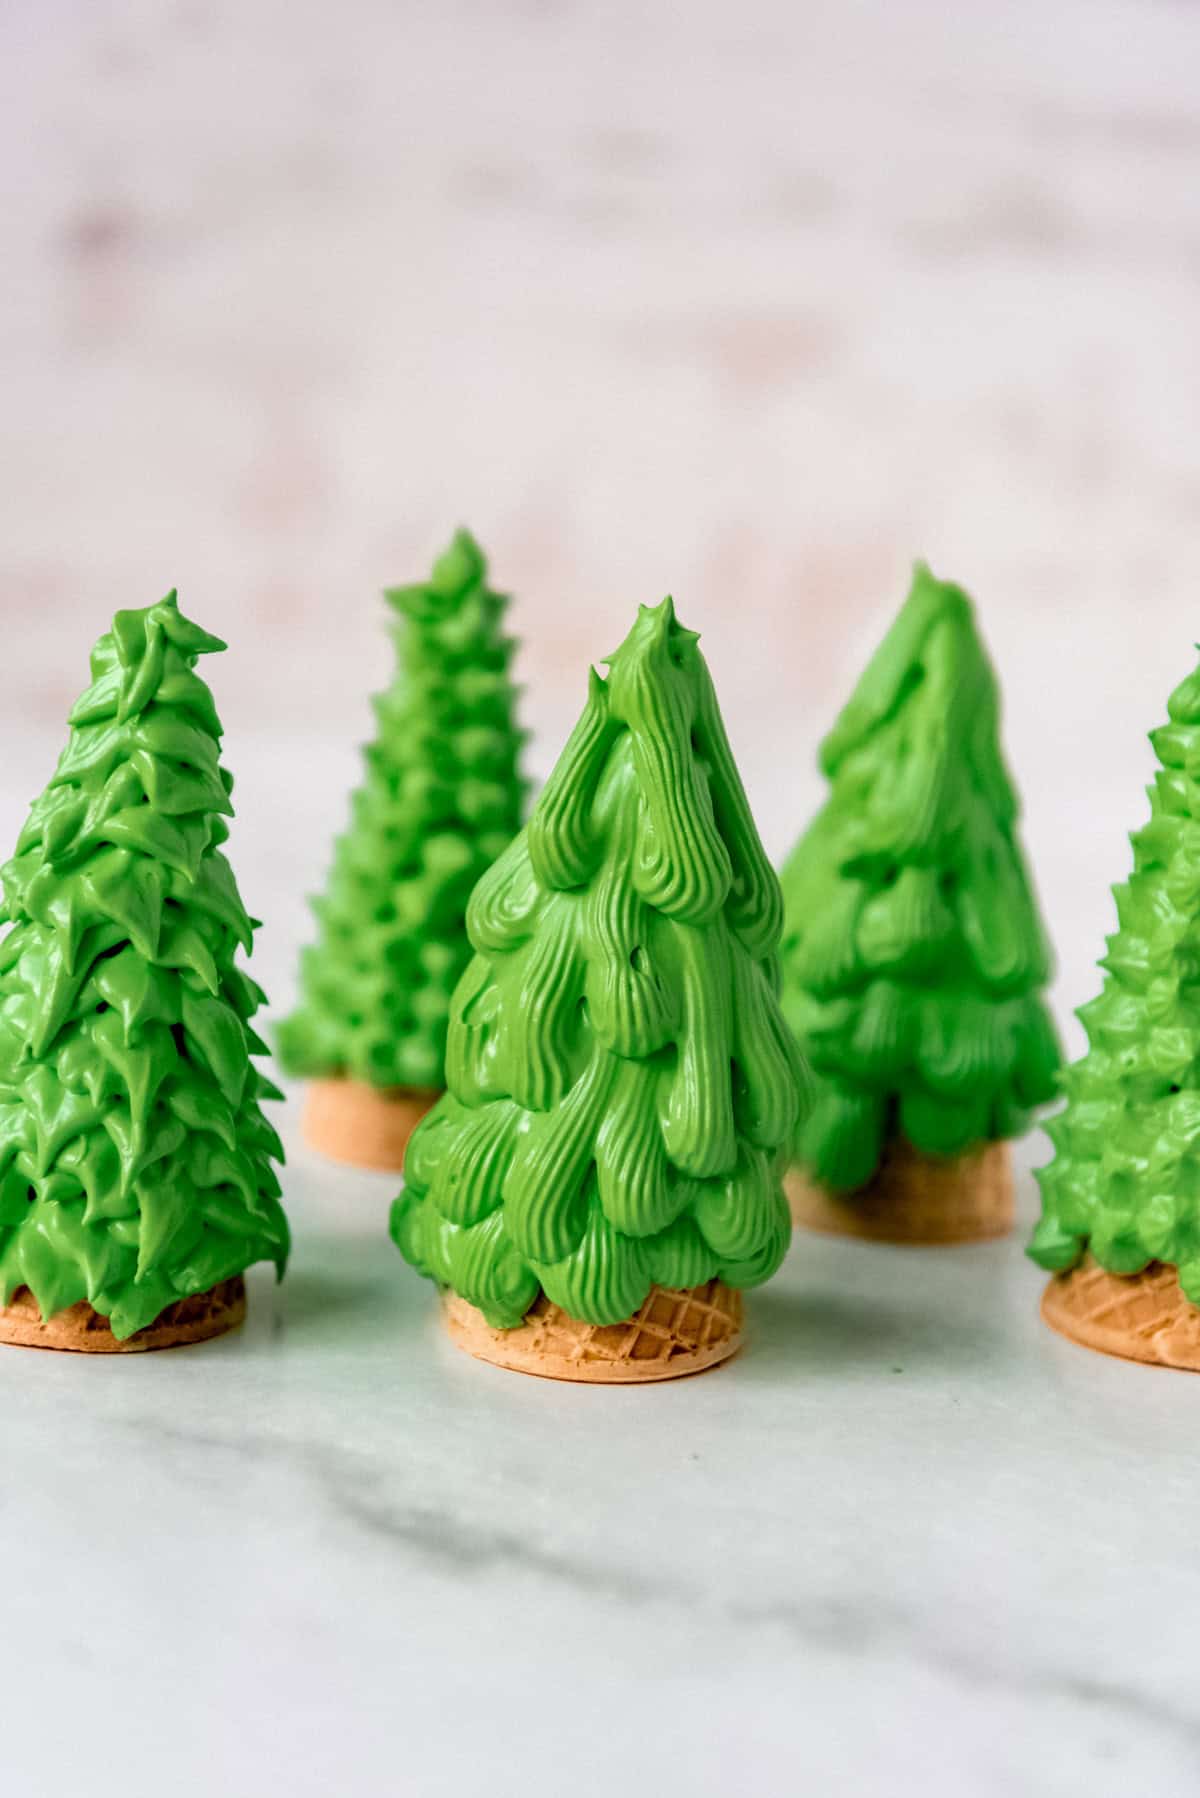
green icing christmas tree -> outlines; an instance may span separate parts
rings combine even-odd
[[[274,1167],[283,1152],[259,1101],[280,1096],[249,1059],[267,1051],[249,1024],[264,994],[234,963],[237,948],[250,952],[253,928],[222,850],[233,782],[218,764],[221,728],[209,689],[193,670],[198,655],[225,647],[180,614],[173,594],[147,610],[120,612],[91,655],[92,683],[70,713],[71,739],[2,873],[7,933],[0,945],[0,1301],[28,1286],[45,1317],[87,1299],[121,1339],[151,1323],[164,1309],[269,1258],[282,1275],[289,1243]]]
[[[1090,1051],[1065,1072],[1066,1107],[1047,1124],[1056,1159],[1039,1173],[1044,1211],[1029,1252],[1047,1270],[1062,1271],[1074,1266],[1087,1248],[1111,1274],[1134,1275],[1155,1260],[1176,1266],[1184,1295],[1200,1305],[1200,671],[1179,685],[1168,703],[1168,723],[1150,737],[1161,766],[1149,791],[1151,812],[1149,823],[1133,837],[1134,865],[1129,881],[1114,888],[1119,930],[1109,938],[1102,992],[1078,1012],[1087,1032]]]
[[[401,620],[396,634],[398,670],[393,686],[375,701],[379,735],[365,753],[366,777],[353,799],[350,827],[337,843],[326,895],[314,903],[320,938],[301,958],[301,1005],[280,1031],[281,1058],[293,1073],[312,1076],[347,1075],[377,1087],[441,1088],[451,995],[471,955],[463,920],[467,901],[482,872],[507,848],[520,824],[525,790],[518,768],[522,734],[514,724],[515,691],[508,674],[515,644],[502,630],[507,601],[488,587],[485,559],[469,535],[460,531],[424,585],[391,590],[385,596]]]
[[[782,896],[753,824],[696,636],[677,625],[670,600],[643,611],[604,679],[592,673],[587,706],[526,828],[476,888],[467,917],[474,958],[455,996],[447,1057],[448,1092],[413,1135],[391,1233],[411,1264],[480,1308],[496,1328],[517,1325],[541,1290],[573,1318],[602,1325],[635,1313],[653,1283],[685,1289],[718,1277],[734,1287],[763,1282],[778,1266],[791,1235],[779,1154],[794,1130],[805,1072],[779,1008],[777,960]]]
[[[965,594],[918,565],[907,602],[821,749],[821,767],[832,785],[829,798],[785,866],[784,1006],[817,1077],[817,1101],[797,1136],[796,1157],[823,1186],[846,1193],[866,1183],[877,1169],[886,1141],[898,1134],[919,1151],[946,1156],[1023,1132],[1031,1110],[1054,1096],[1059,1059],[1056,1034],[1040,994],[1050,972],[1048,950],[1017,838],[1018,803],[999,748],[997,687]]]

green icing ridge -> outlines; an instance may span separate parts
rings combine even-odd
[[[678,626],[670,600],[645,609],[603,677],[591,672],[587,705],[526,827],[480,882],[471,899],[467,926],[475,954],[454,999],[447,1054],[447,1093],[419,1126],[408,1149],[404,1190],[392,1209],[391,1234],[409,1263],[480,1308],[495,1328],[518,1324],[541,1289],[574,1317],[597,1324],[621,1321],[639,1306],[653,1282],[686,1288],[717,1276],[743,1288],[767,1280],[782,1260],[792,1229],[781,1183],[782,1151],[792,1138],[807,1075],[779,1006],[777,950],[782,926],[781,892],[753,823],[696,635]]]
[[[509,673],[515,644],[502,630],[508,600],[488,588],[486,562],[474,540],[461,530],[435,565],[428,583],[385,593],[396,615],[397,672],[392,686],[373,702],[379,731],[365,753],[365,776],[352,801],[350,826],[336,843],[325,895],[313,903],[320,934],[301,957],[299,1006],[278,1033],[281,1060],[292,1073],[305,1076],[348,1075],[378,1087],[441,1088],[451,996],[471,954],[463,917],[471,890],[520,827],[525,791],[518,764],[523,735],[515,726],[515,692]]]
[[[829,1189],[849,1192],[871,1179],[887,1141],[898,1133],[923,1152],[949,1155],[1024,1131],[1034,1109],[1055,1096],[1060,1058],[1057,1034],[1041,996],[1050,971],[1049,951],[1017,836],[1018,802],[999,747],[999,692],[965,593],[918,564],[907,601],[820,750],[831,794],[782,870],[786,917],[782,955],[785,1012],[815,1071],[817,1100],[796,1136],[795,1156]]]
[[[1028,1252],[1039,1265],[1054,1272],[1069,1269],[1089,1250],[1104,1269],[1123,1276],[1139,1272],[1153,1260],[1173,1265],[1187,1299],[1200,1305],[1200,675],[1198,670],[1181,683],[1168,701],[1168,722],[1149,737],[1160,765],[1149,793],[1151,818],[1131,839],[1134,856],[1131,876],[1113,889],[1119,928],[1107,941],[1102,991],[1078,1011],[1091,1047],[1064,1075],[1066,1106],[1045,1125],[1056,1151],[1052,1162],[1038,1172],[1044,1211]]]
[[[279,1095],[249,1058],[268,1052],[249,1024],[265,995],[234,963],[237,948],[250,952],[253,929],[224,854],[232,779],[218,764],[221,727],[209,689],[193,670],[198,656],[225,647],[180,614],[174,592],[148,609],[120,612],[91,655],[92,683],[70,713],[70,739],[1,876],[8,930],[0,944],[0,1303],[28,1285],[45,1317],[87,1299],[121,1339],[152,1322],[165,1308],[268,1259],[282,1276],[289,1244],[274,1167],[283,1150],[259,1103]]]

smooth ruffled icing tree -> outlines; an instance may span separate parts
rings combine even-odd
[[[695,634],[678,626],[670,600],[641,614],[604,678],[592,672],[587,705],[526,828],[476,888],[467,917],[474,957],[454,999],[447,1060],[448,1092],[413,1135],[391,1231],[406,1260],[480,1310],[493,1329],[518,1327],[542,1294],[569,1318],[599,1327],[632,1317],[654,1287],[691,1290],[714,1280],[739,1289],[768,1279],[783,1257],[790,1231],[779,1160],[799,1112],[804,1068],[778,1006],[777,950],[782,916],[780,886],[758,839]]]
[[[871,1182],[890,1143],[900,1139],[925,1156],[947,1158],[1025,1131],[1033,1110],[1054,1095],[1059,1058],[1057,1037],[1042,997],[1051,961],[1017,835],[1018,803],[999,745],[997,686],[965,593],[918,565],[908,599],[820,751],[820,765],[831,784],[830,796],[782,871],[786,916],[783,952],[785,1010],[817,1074],[817,1101],[796,1137],[797,1160],[822,1188],[846,1194]]]
[[[1102,991],[1078,1013],[1088,1035],[1089,1051],[1065,1073],[1066,1106],[1046,1126],[1055,1148],[1054,1160],[1039,1172],[1044,1212],[1028,1252],[1041,1266],[1058,1274],[1075,1267],[1087,1255],[1107,1275],[1060,1283],[1058,1327],[1115,1352],[1198,1367],[1200,1334],[1190,1329],[1191,1359],[1172,1353],[1139,1353],[1164,1326],[1165,1313],[1180,1311],[1178,1288],[1193,1305],[1200,1305],[1200,678],[1197,671],[1176,688],[1168,704],[1168,723],[1150,736],[1160,766],[1150,789],[1150,820],[1132,839],[1134,862],[1130,878],[1113,889],[1119,928],[1108,940]],[[1145,1272],[1156,1262],[1176,1271],[1177,1281],[1148,1280]]]
[[[235,963],[237,949],[250,950],[253,930],[224,853],[232,780],[218,764],[221,727],[209,689],[193,670],[198,656],[225,646],[181,615],[174,592],[150,609],[120,612],[91,657],[92,683],[70,713],[70,739],[2,874],[7,932],[0,948],[0,1301],[28,1288],[44,1319],[86,1301],[121,1340],[153,1323],[169,1306],[209,1291],[265,1258],[283,1273],[289,1241],[274,1168],[283,1151],[259,1104],[279,1095],[250,1059],[267,1051],[250,1024],[264,994]]]
[[[520,825],[525,788],[518,769],[522,734],[515,725],[515,692],[509,673],[515,643],[503,632],[507,601],[488,587],[486,561],[470,536],[461,531],[436,564],[427,584],[389,590],[385,597],[396,615],[397,672],[391,687],[374,702],[379,732],[365,752],[365,778],[352,799],[350,826],[336,844],[325,896],[313,902],[320,933],[301,958],[301,1004],[280,1032],[281,1059],[293,1073],[370,1088],[434,1093],[442,1087],[450,998],[471,954],[465,927],[466,902],[479,877],[509,844]],[[343,1087],[340,1100],[360,1107],[343,1115],[371,1128],[358,1097]],[[382,1164],[400,1166],[385,1141]],[[320,1144],[340,1153],[335,1134]]]

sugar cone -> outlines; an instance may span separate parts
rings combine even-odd
[[[888,1145],[879,1168],[869,1184],[852,1193],[838,1196],[816,1185],[798,1167],[790,1170],[784,1182],[794,1223],[814,1230],[883,1242],[910,1244],[954,1244],[1007,1235],[1014,1223],[1014,1192],[1008,1143],[994,1142],[951,1159],[928,1156],[897,1137]]]
[[[405,1149],[415,1126],[441,1095],[435,1089],[377,1088],[350,1078],[330,1078],[310,1083],[302,1126],[305,1141],[313,1148],[332,1159],[362,1167],[398,1172],[402,1170]]]
[[[197,1295],[186,1298],[167,1308],[153,1323],[122,1341],[113,1336],[108,1320],[85,1301],[72,1305],[43,1322],[30,1289],[21,1287],[8,1306],[0,1309],[0,1342],[30,1347],[100,1354],[148,1351],[204,1341],[239,1326],[245,1318],[246,1304],[244,1280],[239,1275]]]
[[[616,1384],[649,1383],[698,1372],[731,1357],[741,1344],[743,1313],[742,1294],[715,1280],[691,1289],[652,1288],[635,1316],[613,1326],[595,1326],[573,1319],[541,1293],[521,1326],[494,1330],[479,1311],[453,1292],[444,1296],[444,1320],[449,1335],[456,1345],[478,1358],[516,1371],[569,1381]]]
[[[1044,1321],[1063,1336],[1096,1351],[1150,1364],[1200,1371],[1200,1312],[1183,1296],[1173,1267],[1155,1262],[1137,1275],[1123,1276],[1108,1273],[1089,1255],[1078,1267],[1049,1281],[1040,1304]]]

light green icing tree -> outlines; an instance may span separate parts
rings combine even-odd
[[[282,1275],[289,1243],[274,1167],[283,1151],[259,1104],[279,1095],[250,1059],[267,1051],[249,1024],[264,994],[234,963],[238,947],[249,953],[253,932],[224,853],[232,780],[218,765],[221,728],[209,689],[193,670],[198,655],[225,647],[179,613],[174,592],[154,607],[119,613],[91,657],[92,683],[70,714],[71,737],[2,874],[7,933],[0,944],[0,1302],[28,1286],[45,1317],[87,1299],[121,1339],[152,1322],[166,1308],[269,1258]]]
[[[784,1007],[818,1079],[816,1101],[796,1140],[797,1158],[824,1186],[850,1192],[871,1179],[888,1139],[898,1134],[921,1152],[951,1156],[988,1139],[1012,1137],[1025,1130],[1031,1110],[1054,1096],[1059,1059],[1056,1034],[1041,995],[1049,973],[1049,953],[1017,837],[1018,803],[999,747],[997,687],[965,594],[918,565],[907,601],[820,751],[831,794],[785,866]]]
[[[602,1325],[636,1312],[652,1283],[688,1288],[718,1276],[735,1287],[763,1282],[781,1261],[791,1233],[779,1164],[799,1111],[804,1069],[777,1003],[780,887],[758,839],[695,634],[679,627],[669,600],[641,614],[604,678],[592,673],[587,706],[525,829],[475,889],[467,918],[475,956],[455,996],[447,1060],[449,1090],[414,1134],[392,1220],[393,1238],[412,1265],[478,1306],[496,1328],[517,1325],[541,1290],[575,1318]]]
[[[397,614],[397,675],[391,688],[374,702],[379,734],[365,752],[365,780],[353,797],[350,827],[337,842],[325,896],[314,902],[320,937],[301,957],[301,1005],[280,1031],[281,1060],[293,1073],[312,1076],[347,1075],[378,1087],[441,1088],[451,995],[471,955],[463,918],[470,893],[485,869],[507,848],[520,825],[525,791],[518,764],[523,734],[514,726],[515,691],[508,674],[515,644],[502,630],[507,601],[488,587],[485,559],[471,537],[461,531],[435,565],[428,584],[388,591],[386,599]]]
[[[1150,790],[1149,823],[1132,837],[1135,865],[1128,881],[1114,889],[1119,929],[1109,938],[1102,992],[1079,1011],[1091,1049],[1065,1073],[1066,1107],[1046,1125],[1057,1154],[1039,1174],[1044,1210],[1029,1251],[1037,1263],[1054,1272],[1071,1268],[1088,1248],[1107,1271],[1128,1276],[1157,1260],[1176,1266],[1185,1296],[1200,1305],[1200,676],[1197,671],[1179,686],[1168,701],[1168,723],[1150,736],[1161,767]]]

